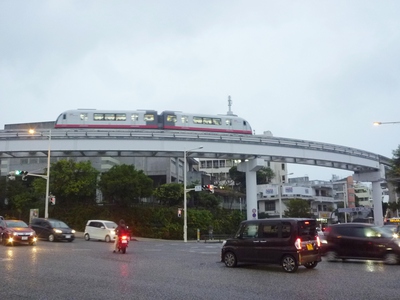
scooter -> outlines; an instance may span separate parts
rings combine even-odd
[[[128,235],[123,235],[119,237],[118,238],[118,252],[122,252],[124,255],[126,252],[126,250],[128,246],[129,242],[129,240]]]

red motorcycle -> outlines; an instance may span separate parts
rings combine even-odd
[[[129,243],[129,239],[128,235],[124,235],[118,237],[118,252],[122,252],[124,254],[126,253],[126,249],[127,249]]]

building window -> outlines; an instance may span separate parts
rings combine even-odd
[[[276,209],[275,201],[267,201],[269,202],[265,202],[265,211],[275,211]]]

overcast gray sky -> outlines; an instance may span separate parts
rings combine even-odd
[[[233,0],[173,1],[117,1],[86,0],[82,1],[28,1],[0,0],[0,129],[6,124],[55,120],[59,114],[68,109],[85,108],[133,110],[137,109],[174,110],[189,112],[224,114],[228,111],[228,94],[232,97],[234,113],[246,119],[257,135],[269,130],[275,136],[324,142],[357,148],[390,157],[399,144],[400,124],[373,126],[373,121],[400,121],[399,109],[400,89],[400,1],[237,1]],[[343,176],[352,173],[330,169],[290,165],[289,170],[295,177],[307,175],[312,179],[330,180],[332,173]]]

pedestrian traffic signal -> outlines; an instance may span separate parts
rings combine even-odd
[[[181,207],[180,209],[179,207],[178,210],[177,216],[180,217],[181,217],[182,211]]]
[[[51,205],[55,205],[56,201],[56,197],[52,195],[52,196],[49,197],[49,201]]]

